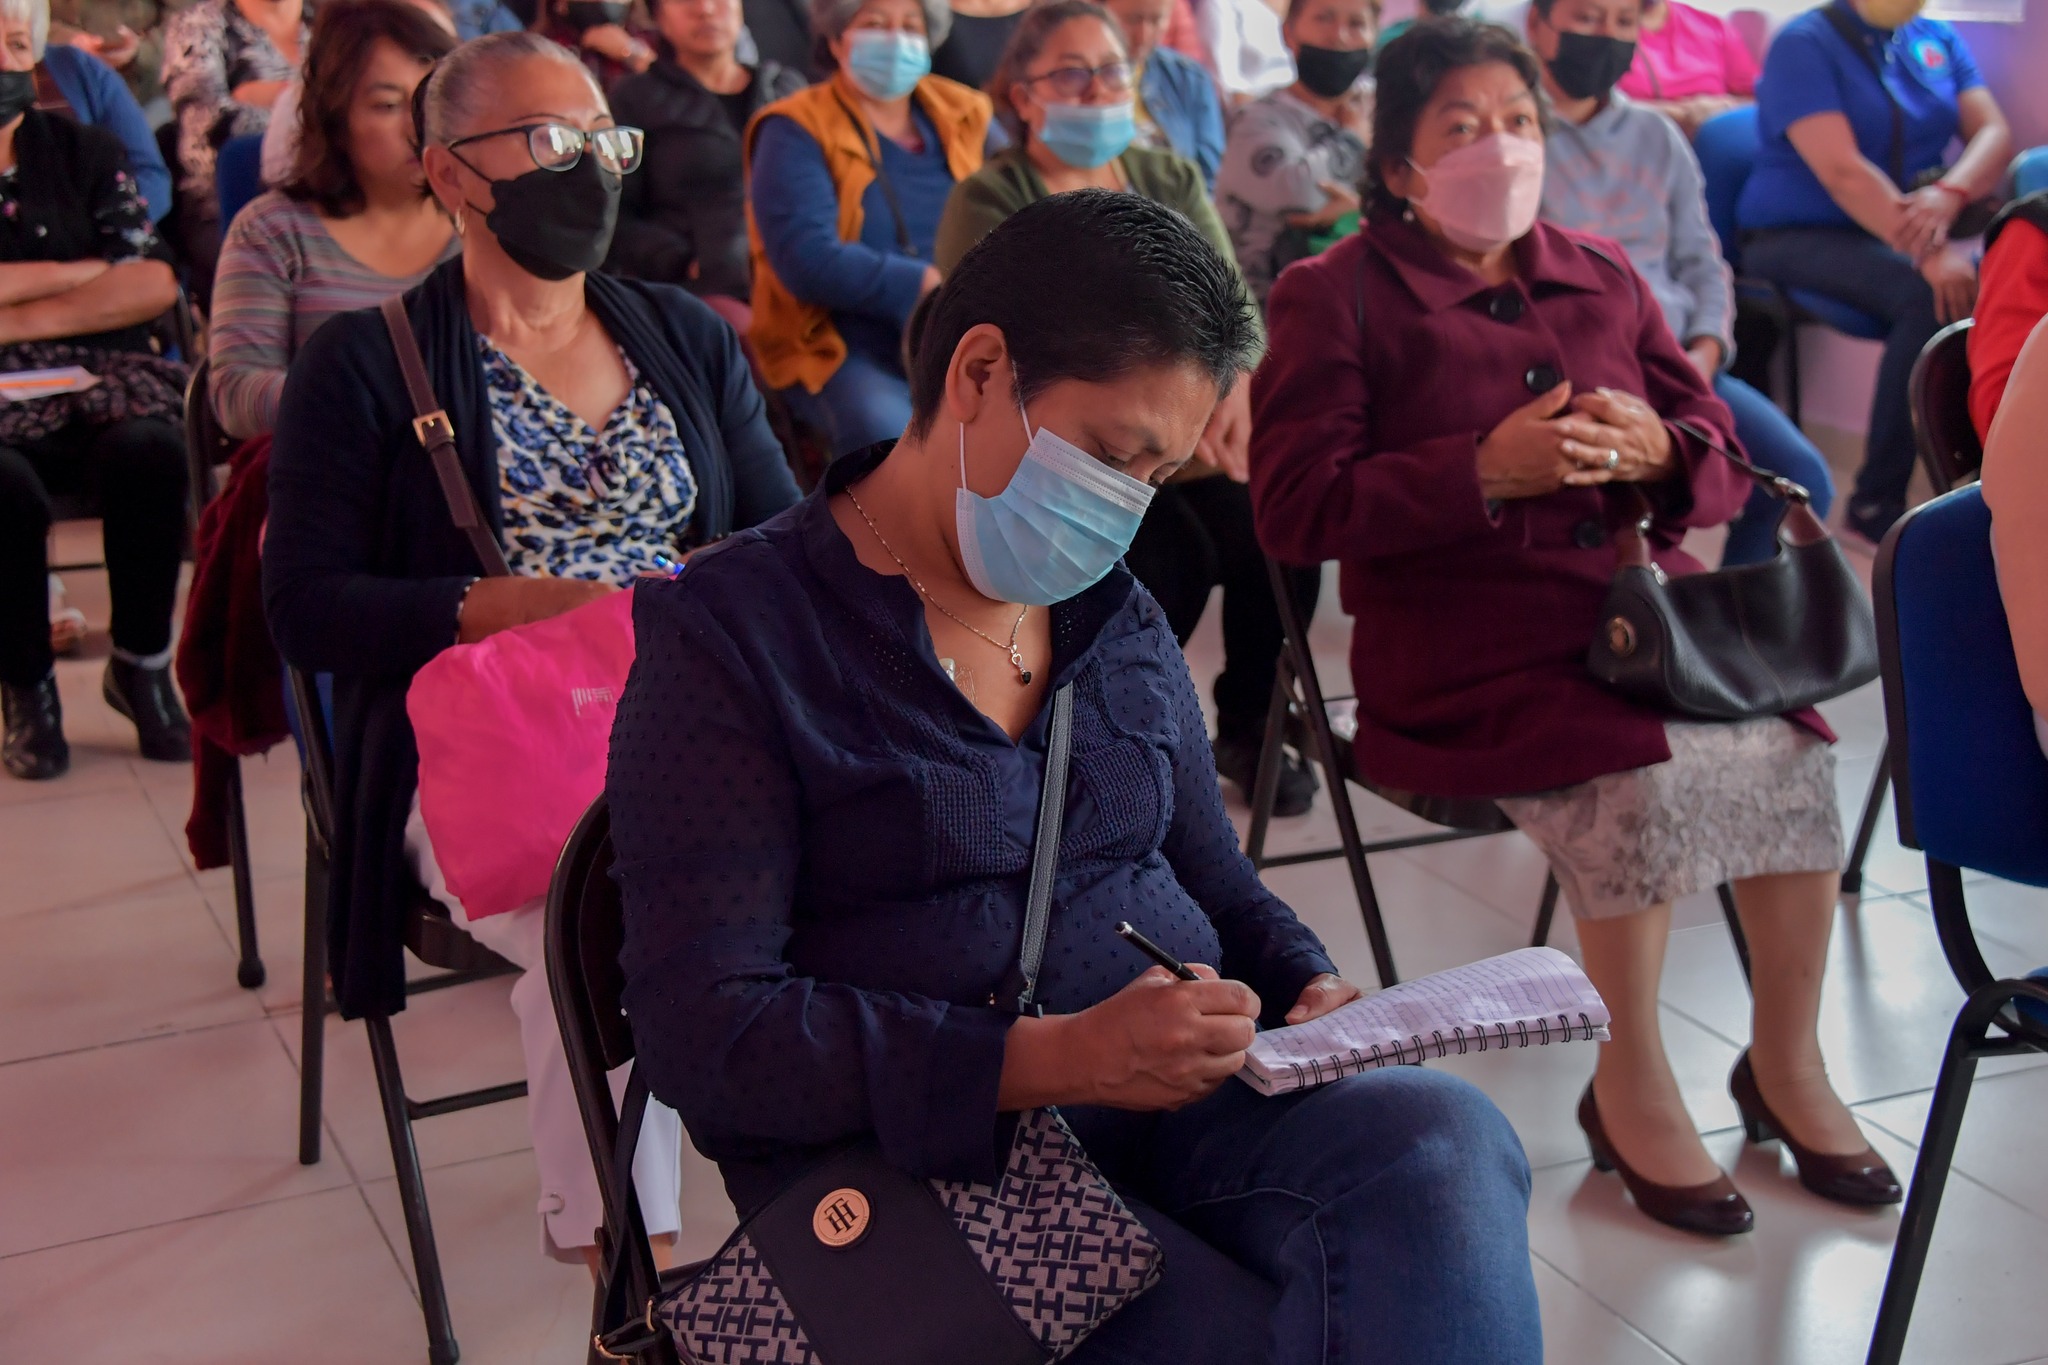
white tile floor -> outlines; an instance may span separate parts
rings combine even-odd
[[[267,985],[253,993],[235,986],[233,903],[225,872],[193,873],[183,848],[189,772],[135,759],[131,732],[99,702],[98,657],[61,666],[75,770],[48,787],[0,780],[0,1362],[383,1365],[424,1359],[424,1339],[361,1026],[330,1021],[324,1161],[296,1164],[300,826],[289,750],[246,764]],[[1537,1169],[1530,1227],[1550,1360],[1578,1365],[1851,1365],[1862,1360],[1898,1212],[1856,1213],[1806,1196],[1775,1148],[1743,1151],[1724,1077],[1746,1036],[1746,997],[1717,908],[1704,896],[1682,907],[1665,977],[1666,1031],[1693,1113],[1759,1213],[1753,1236],[1711,1243],[1660,1228],[1633,1212],[1614,1177],[1593,1173],[1571,1115],[1593,1054],[1566,1048],[1460,1064],[1511,1116]],[[2048,1119],[2048,1063],[1987,1066],[1970,1110],[1907,1356],[1939,1365],[2047,1365],[2048,1172],[2038,1135]],[[420,1144],[464,1361],[579,1362],[588,1309],[587,1276],[536,1254],[531,1160],[521,1102],[421,1123]],[[1865,900],[1840,912],[1824,1022],[1836,1080],[1900,1174],[1910,1171],[1942,1038],[1958,998],[1932,933],[1918,858],[1897,846],[1888,818],[1872,854]],[[1413,975],[1525,942],[1542,874],[1539,859],[1517,835],[1377,857],[1373,867],[1400,966]],[[421,997],[398,1024],[398,1044],[416,1094],[511,1079],[520,1065],[502,981]],[[1351,972],[1369,980],[1369,954],[1339,862],[1276,870],[1270,878]],[[2048,963],[2048,892],[1987,882],[1972,886],[1994,967]],[[1874,689],[1835,704],[1845,817],[1854,821],[1881,737]],[[686,1253],[715,1247],[732,1220],[713,1171],[689,1153],[685,1179]],[[1316,631],[1328,681],[1342,681],[1345,626],[1327,605]],[[1328,805],[1276,828],[1275,850],[1329,839]],[[89,574],[73,578],[79,605],[104,622],[104,588]],[[1190,652],[1203,677],[1219,660],[1213,615]],[[1404,818],[1383,807],[1362,812],[1370,828],[1397,828]]]

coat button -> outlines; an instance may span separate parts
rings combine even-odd
[[[1556,387],[1563,380],[1560,371],[1553,365],[1547,363],[1534,366],[1526,371],[1524,377],[1525,387],[1533,394],[1543,394]]]
[[[1523,299],[1518,292],[1510,289],[1494,295],[1488,305],[1488,311],[1493,320],[1506,324],[1511,324],[1519,320],[1524,310]]]
[[[1573,528],[1572,537],[1575,544],[1582,549],[1596,549],[1607,542],[1607,534],[1605,526],[1599,520],[1589,519],[1579,523]]]

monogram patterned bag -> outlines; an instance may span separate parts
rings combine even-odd
[[[711,1260],[654,1296],[646,1319],[599,1341],[617,1359],[654,1346],[649,1328],[662,1325],[683,1359],[696,1365],[1029,1365],[1062,1359],[1123,1305],[1155,1284],[1164,1267],[1161,1247],[1107,1183],[1055,1109],[1037,1109],[1018,1115],[1003,1171],[993,1185],[922,1179],[888,1166],[871,1138],[837,1150],[754,1213]],[[1012,980],[1019,1013],[1040,1013],[1032,998],[1044,948],[1071,743],[1071,687],[1055,692],[1021,951]]]

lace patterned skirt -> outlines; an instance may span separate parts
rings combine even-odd
[[[1808,730],[1773,717],[1730,723],[1671,721],[1666,726],[1672,759],[1652,766],[1608,774],[1568,788],[1498,802],[1509,818],[1543,850],[1576,917],[1606,918],[1629,914],[1737,879],[1770,874],[1839,870],[1844,852],[1831,748]]]

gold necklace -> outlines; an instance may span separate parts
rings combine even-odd
[[[849,488],[847,492],[850,501],[890,558],[897,563],[906,578],[922,598],[941,613],[999,650],[1006,649],[1012,663],[1018,674],[1020,685],[1030,685],[1034,673],[1025,666],[1018,643],[1018,635],[1029,608],[1028,604],[1022,608],[1011,632],[1008,645],[967,622],[935,599],[891,546]]]

